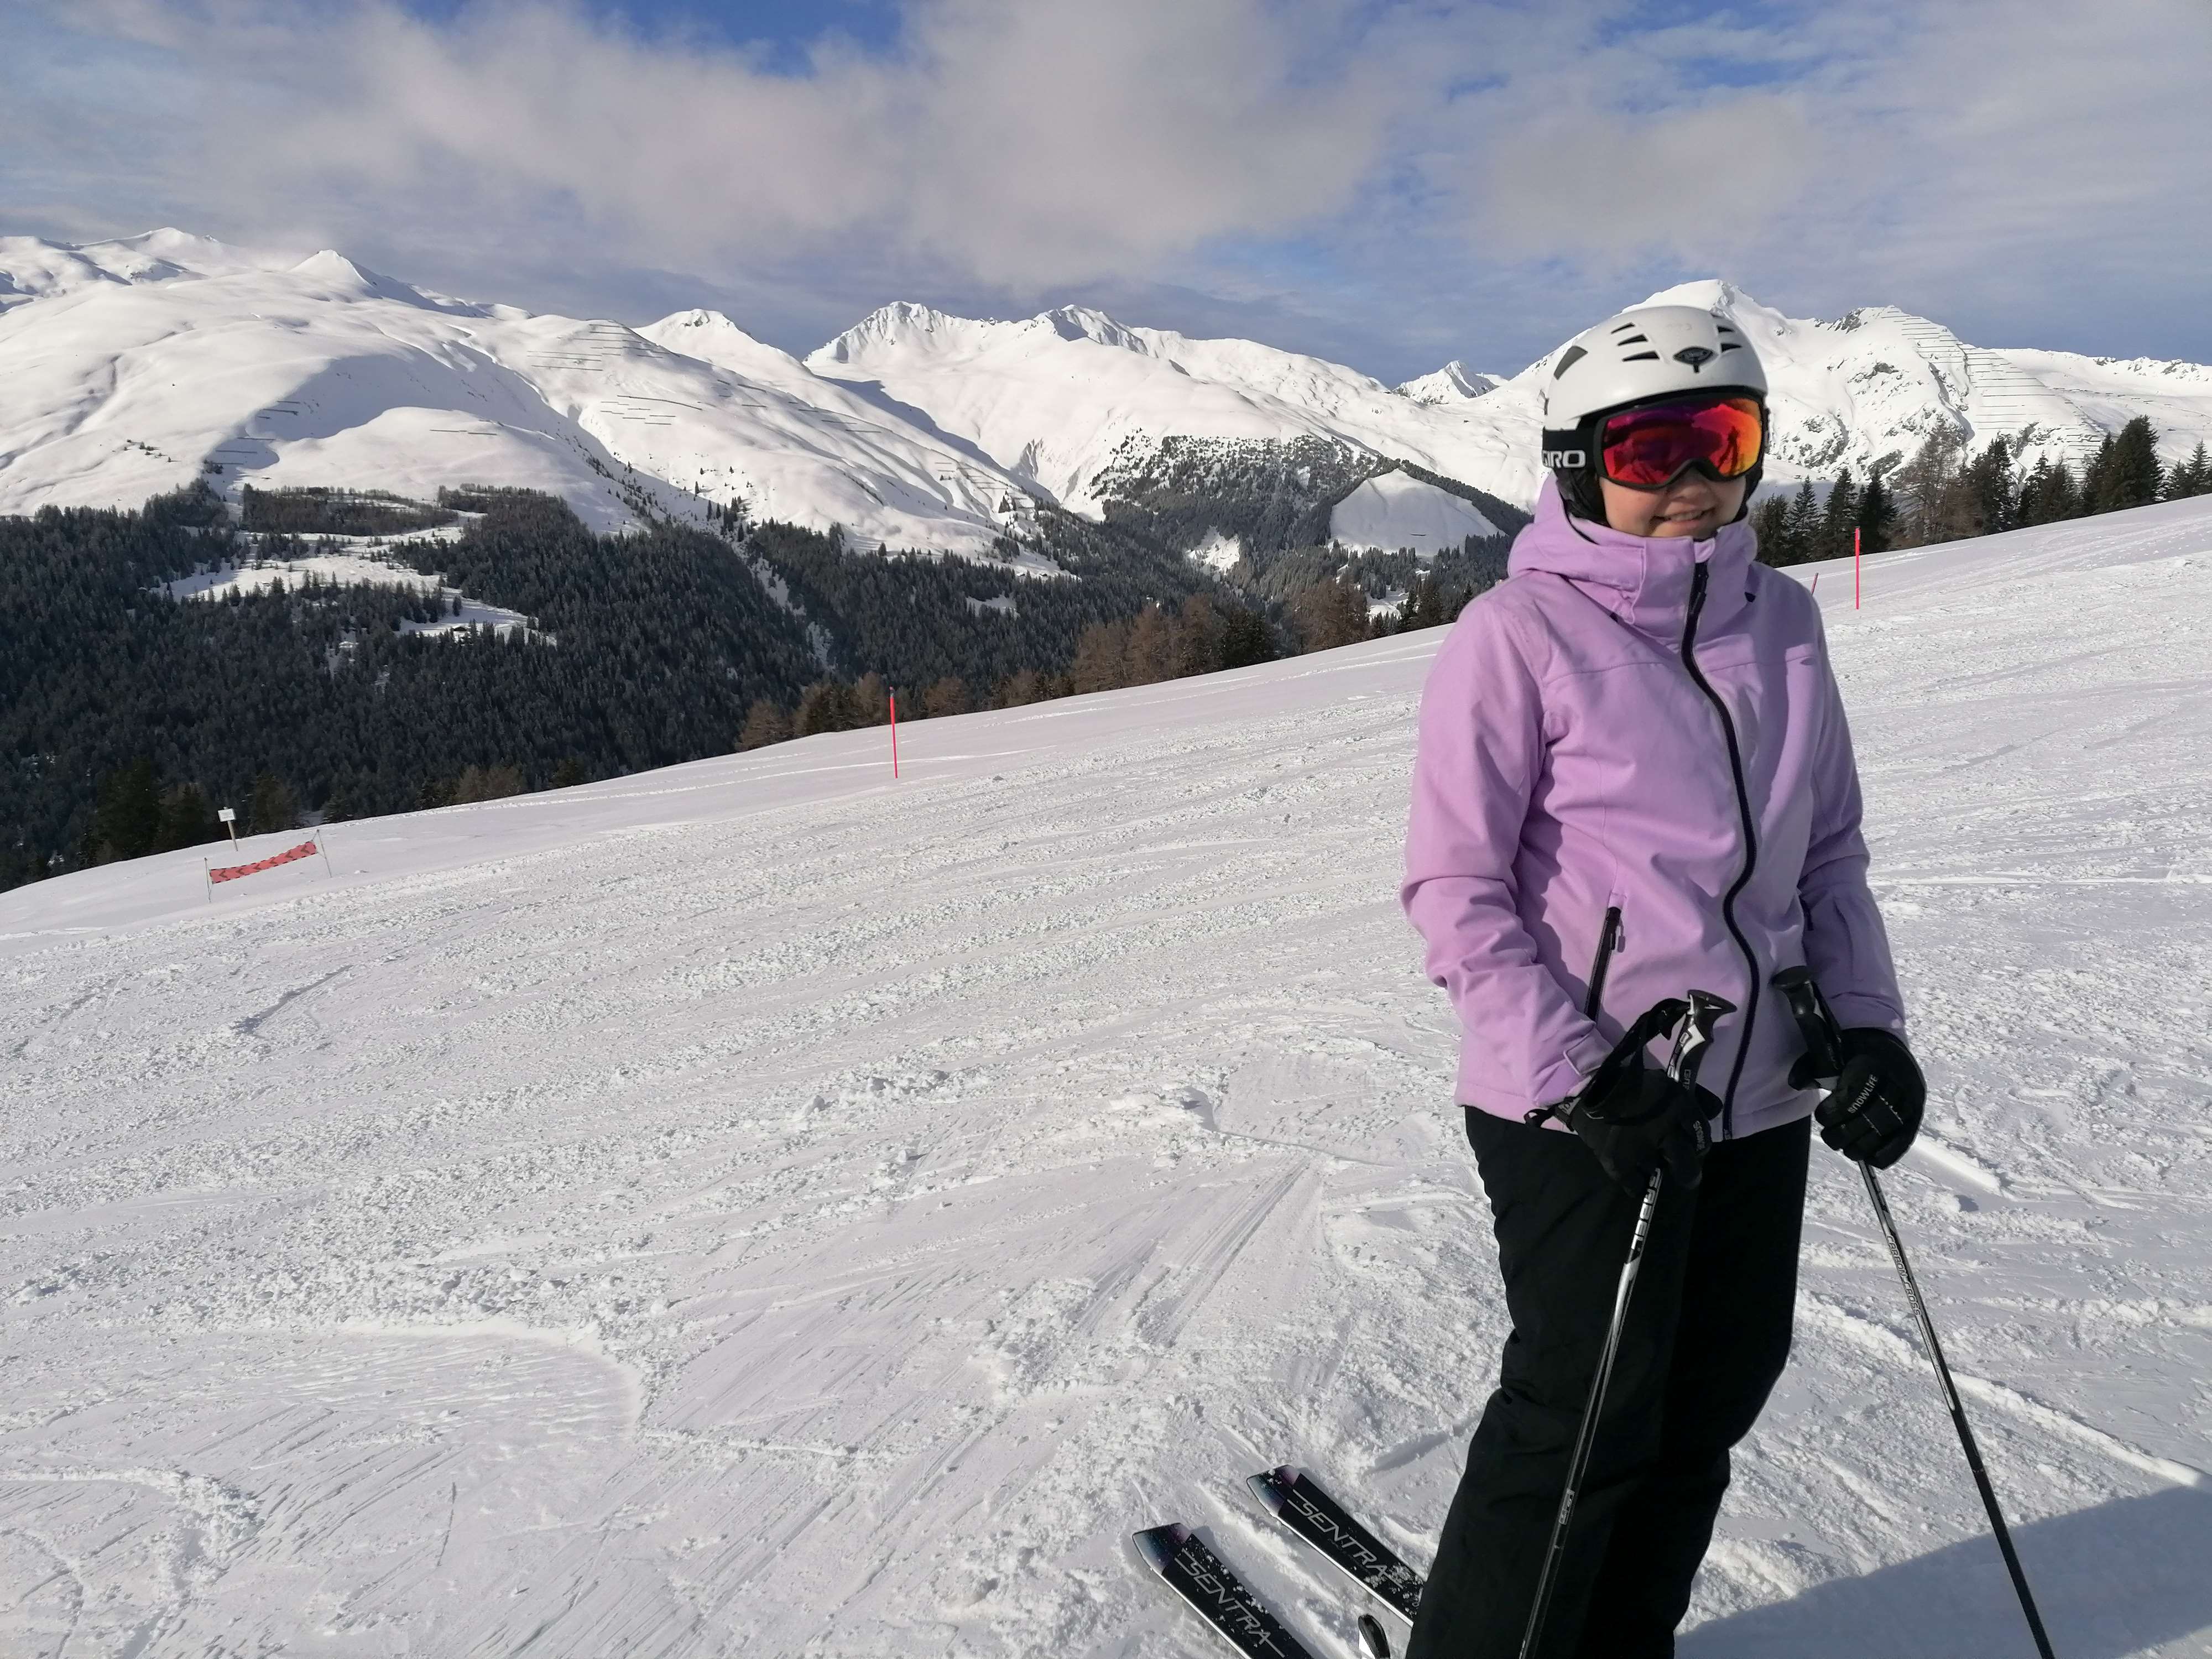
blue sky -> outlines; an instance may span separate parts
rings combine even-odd
[[[2212,124],[2202,84],[2212,56],[2212,9],[2199,0],[2110,0],[2098,7],[2001,0],[1784,0],[1733,5],[1668,0],[794,0],[781,4],[640,0],[0,0],[11,143],[0,149],[0,231],[82,240],[170,223],[238,241],[341,248],[371,265],[446,290],[639,322],[694,303],[719,306],[762,337],[801,351],[892,298],[1000,316],[1081,301],[1136,323],[1250,337],[1337,358],[1395,381],[1454,357],[1513,370],[1600,315],[1678,280],[1718,274],[1792,316],[1894,302],[1984,343],[2212,361],[2202,273],[2212,258]]]
[[[901,8],[892,0],[639,0],[638,3],[594,6],[601,15],[617,17],[646,34],[663,35],[696,32],[732,46],[757,48],[764,53],[763,62],[780,73],[796,75],[805,72],[811,47],[826,35],[841,34],[871,52],[886,52],[895,45],[900,30]],[[474,0],[407,0],[406,11],[438,24],[450,24]]]

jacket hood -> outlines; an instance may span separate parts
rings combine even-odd
[[[1668,642],[1679,639],[1685,625],[1695,568],[1701,562],[1711,566],[1699,623],[1701,635],[1729,622],[1751,598],[1751,572],[1758,544],[1747,519],[1723,526],[1708,539],[1637,537],[1567,514],[1555,479],[1547,477],[1541,486],[1534,520],[1516,538],[1509,560],[1509,576],[1541,571],[1565,578],[1600,606],[1644,634]]]

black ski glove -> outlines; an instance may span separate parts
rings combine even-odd
[[[1856,1161],[1882,1170],[1895,1164],[1911,1146],[1923,1120],[1926,1094],[1923,1074],[1904,1041],[1882,1028],[1850,1028],[1838,1033],[1842,1071],[1834,1088],[1814,1112],[1825,1144]],[[1793,1065],[1790,1080],[1795,1088],[1814,1085],[1809,1054]]]
[[[1633,1196],[1641,1198],[1662,1164],[1680,1187],[1694,1189],[1701,1179],[1701,1160],[1711,1140],[1707,1121],[1721,1114],[1722,1101],[1703,1087],[1686,1088],[1650,1063],[1640,1048],[1625,1060],[1616,1053],[1579,1094],[1556,1109],[1565,1122],[1593,1152],[1607,1174]]]

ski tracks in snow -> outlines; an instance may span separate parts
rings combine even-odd
[[[1433,635],[1168,686],[915,726],[898,789],[879,775],[881,733],[850,733],[611,784],[334,831],[335,880],[168,898],[159,859],[0,896],[0,1305],[9,1397],[0,1419],[0,1650],[45,1655],[138,1651],[858,1656],[1180,1655],[1200,1638],[1129,1566],[1126,1534],[1170,1517],[1198,1525],[1324,1648],[1352,1642],[1348,1597],[1245,1499],[1243,1476],[1286,1459],[1314,1466],[1412,1560],[1427,1559],[1504,1333],[1484,1206],[1449,1095],[1456,1032],[1394,903],[1413,714]],[[1876,868],[1934,1099],[1928,1136],[1887,1182],[2061,1648],[2072,1659],[2202,1652],[2212,1340],[2202,1242],[2212,1200],[2212,831],[2200,645],[2212,605],[2212,517],[2160,507],[2085,565],[2055,531],[2023,555],[1989,543],[1870,573],[1869,610],[1828,612],[1866,777]],[[2001,1572],[1856,1177],[1820,1156],[1796,1359],[1739,1463],[1684,1654],[1956,1655],[2007,1616]]]

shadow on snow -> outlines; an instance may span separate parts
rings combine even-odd
[[[2175,1487],[2014,1528],[2015,1544],[2056,1651],[2068,1659],[2118,1659],[2175,1643],[2212,1626],[2212,1492]],[[1884,1659],[1958,1659],[1958,1656],[2032,1655],[2033,1646],[1993,1538],[1985,1533],[1929,1554],[1851,1578],[1828,1581],[1783,1602],[1715,1620],[1680,1638],[1681,1659],[1769,1659],[1779,1654],[1822,1659],[1879,1655]]]

